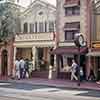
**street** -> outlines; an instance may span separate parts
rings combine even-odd
[[[63,88],[53,87],[40,85],[35,85],[27,83],[23,83],[11,82],[0,82],[0,100],[100,100],[100,91],[86,90],[84,90],[71,89]]]

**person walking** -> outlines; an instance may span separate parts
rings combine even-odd
[[[24,77],[25,64],[25,62],[23,58],[21,58],[20,63],[20,78],[23,79]]]
[[[20,63],[19,59],[16,59],[15,64],[15,71],[16,69],[15,74],[16,72],[15,76],[16,74],[17,79],[20,79]]]
[[[25,67],[24,76],[25,78],[29,78],[29,60],[27,58],[25,61]]]
[[[77,76],[74,74],[76,74],[76,70],[78,66],[74,59],[72,60],[71,73],[71,80],[75,80],[73,79],[78,80]]]

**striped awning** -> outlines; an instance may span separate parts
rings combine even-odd
[[[74,47],[60,47],[58,48],[57,48],[50,53],[54,54],[79,54],[78,48]],[[83,47],[81,48],[80,49],[80,53],[82,54],[86,54],[88,51],[87,47]]]
[[[64,30],[76,30],[80,29],[80,23],[78,22],[75,22],[71,23],[65,23],[64,28]]]
[[[64,7],[68,7],[72,6],[79,5],[80,0],[65,0],[65,2]]]

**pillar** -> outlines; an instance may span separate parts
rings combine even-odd
[[[2,62],[2,51],[0,49],[0,76],[1,74],[1,70],[2,70],[1,66]]]
[[[48,78],[51,79],[56,79],[57,77],[57,57],[58,56],[54,55],[54,66],[51,66],[50,64],[49,69],[49,74]]]
[[[33,58],[32,56],[33,63],[33,70],[35,70],[36,64],[36,47],[34,46],[33,45],[32,50]]]
[[[14,46],[14,50],[13,63],[13,69],[12,74],[14,78],[15,76],[15,67],[16,55],[17,50],[16,46]]]
[[[88,56],[87,59],[86,72],[86,78],[87,80],[90,73],[91,63],[91,56]]]

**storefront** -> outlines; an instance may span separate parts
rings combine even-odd
[[[90,69],[89,74],[91,70],[92,68],[95,76],[95,80],[100,80],[100,51],[97,49],[93,50],[95,49],[92,49],[92,52],[88,53],[87,55],[90,60],[90,66],[89,71]]]
[[[70,74],[71,74],[70,70],[72,63],[72,59],[76,59],[75,60],[78,64],[78,55],[79,53],[77,48],[75,47],[68,47],[70,48],[66,47],[62,47],[64,48],[58,48],[52,52],[57,55],[57,59],[58,69],[57,68],[58,75],[57,73],[58,78],[63,79],[70,79]],[[87,48],[85,47],[84,47],[80,49],[80,55],[81,53],[80,62],[80,66],[84,67],[83,68],[84,74],[84,79],[86,76],[86,56],[85,56],[87,52]]]

